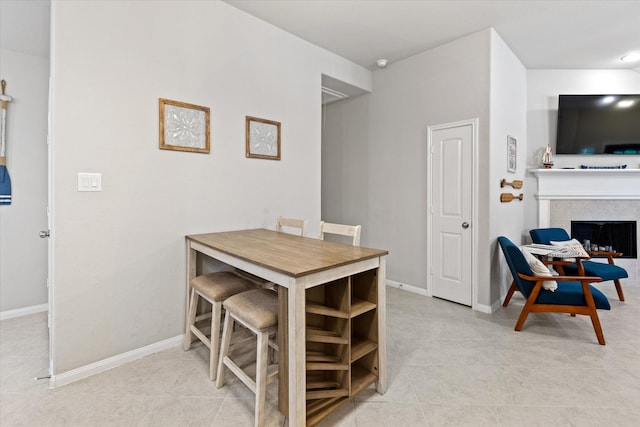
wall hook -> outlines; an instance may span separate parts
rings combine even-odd
[[[504,188],[506,186],[510,186],[515,189],[521,189],[523,186],[523,181],[521,180],[515,180],[509,183],[506,179],[502,179],[500,185],[501,188]]]
[[[510,202],[514,200],[518,200],[522,201],[524,197],[523,193],[518,194],[520,195],[515,195],[511,193],[502,193],[500,196],[500,201],[504,203]]]

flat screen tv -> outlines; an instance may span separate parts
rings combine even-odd
[[[627,95],[559,95],[556,154],[578,154],[593,155],[597,154],[634,155],[640,155],[640,95],[625,94]]]

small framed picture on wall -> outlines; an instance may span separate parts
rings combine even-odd
[[[277,160],[281,160],[281,137],[280,135],[281,123],[276,121],[263,119],[255,117],[246,116],[246,157],[251,158],[255,158]]]
[[[200,106],[183,102],[160,98],[159,101],[159,129],[160,149],[204,153],[210,153],[210,110],[208,107]]]
[[[515,138],[511,136],[507,136],[507,171],[510,172],[515,173],[517,168],[517,142]]]

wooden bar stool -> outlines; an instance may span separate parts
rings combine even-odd
[[[185,351],[190,350],[193,334],[210,350],[209,371],[209,379],[212,381],[216,379],[216,373],[220,343],[220,328],[222,308],[222,303],[228,298],[239,293],[256,288],[256,284],[250,280],[230,271],[221,271],[198,276],[191,280],[191,290],[188,319],[183,347]],[[198,304],[200,296],[212,305],[211,312],[197,315]],[[211,317],[211,327],[210,338],[207,337],[206,333],[197,327],[196,323]]]
[[[219,389],[224,383],[224,366],[228,367],[255,395],[255,426],[262,426],[264,422],[264,410],[266,394],[266,386],[277,379],[278,371],[267,374],[269,354],[269,346],[277,350],[277,344],[269,341],[269,337],[277,331],[278,305],[278,298],[276,293],[267,289],[255,289],[235,295],[224,301],[223,305],[226,311],[216,383]],[[228,356],[235,322],[237,322],[257,335],[256,377],[255,381],[233,360]]]

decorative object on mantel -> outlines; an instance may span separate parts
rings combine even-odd
[[[510,186],[515,189],[521,189],[523,186],[523,181],[521,180],[515,180],[509,183],[506,179],[502,179],[500,183],[500,187],[503,188],[506,186]]]
[[[6,118],[8,102],[12,101],[11,97],[5,94],[6,82],[3,78],[1,81],[1,93],[0,98],[1,108],[0,131],[0,205],[10,205],[12,200],[11,182],[8,170],[6,166],[6,159],[5,155],[6,145]]]
[[[554,164],[552,158],[552,150],[550,145],[547,145],[544,152],[542,161],[545,169],[549,169],[552,168],[553,164]]]
[[[256,158],[276,160],[281,160],[281,138],[280,133],[281,123],[276,121],[269,120],[248,116],[246,116],[246,157],[251,158]]]
[[[161,98],[159,100],[159,131],[160,149],[205,153],[210,153],[210,108]]]
[[[500,196],[500,200],[503,204],[504,203],[510,202],[514,200],[518,200],[522,201],[524,197],[523,193],[518,194],[520,195],[515,195],[511,193],[502,193]]]
[[[582,165],[581,164],[580,169],[626,169],[627,167],[626,163],[625,165],[607,166],[598,166]]]
[[[517,142],[515,138],[511,136],[507,136],[507,154],[508,164],[507,171],[515,173],[517,168]]]

